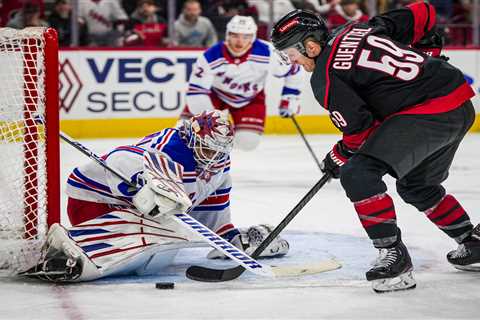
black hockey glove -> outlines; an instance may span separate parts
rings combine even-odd
[[[450,59],[444,55],[440,55],[444,44],[444,40],[442,36],[436,31],[432,31],[421,39],[416,43],[412,45],[412,47],[420,50],[428,55],[448,61]]]
[[[340,167],[345,164],[348,160],[355,152],[346,147],[341,140],[335,144],[332,149],[325,157],[321,164],[321,170],[322,172],[330,175],[333,179],[338,179],[340,175]]]

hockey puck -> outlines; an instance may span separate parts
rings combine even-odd
[[[158,289],[174,289],[174,283],[172,282],[159,282],[155,284],[155,288]]]

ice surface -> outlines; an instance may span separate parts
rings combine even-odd
[[[401,201],[395,192],[393,179],[386,179],[397,209],[398,224],[402,228],[404,241],[409,248],[414,263],[417,286],[416,290],[379,295],[374,293],[364,278],[364,273],[376,255],[338,181],[328,183],[288,226],[284,235],[291,242],[291,252],[286,258],[267,261],[276,264],[309,263],[330,258],[340,259],[344,266],[341,270],[298,278],[268,279],[245,273],[238,280],[222,283],[199,283],[184,278],[184,270],[191,264],[207,264],[222,267],[232,266],[229,262],[212,263],[203,258],[208,248],[186,249],[179,253],[173,266],[160,276],[139,278],[134,277],[106,279],[91,283],[59,286],[30,281],[0,280],[0,319],[480,319],[480,273],[468,273],[455,270],[445,260],[446,252],[456,247],[455,243],[438,230],[423,215]],[[276,224],[284,217],[321,176],[318,169],[299,136],[265,136],[259,148],[254,152],[234,152],[232,156],[233,187],[231,201],[234,224],[245,226],[260,223]],[[471,135],[466,137],[452,166],[450,178],[445,185],[448,191],[456,196],[469,213],[474,223],[480,222],[480,135]],[[89,160],[67,145],[62,145],[62,176],[63,182],[72,168]],[[338,138],[334,135],[309,135],[309,139],[320,160]],[[133,142],[132,138],[119,140],[86,140],[81,142],[100,154],[113,146]],[[154,284],[159,281],[176,281],[175,290],[156,290]]]

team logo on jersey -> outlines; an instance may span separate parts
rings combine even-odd
[[[83,84],[80,79],[77,73],[69,59],[65,59],[60,65],[59,80],[59,92],[60,108],[64,110],[67,114],[74,104],[79,94],[83,87]]]

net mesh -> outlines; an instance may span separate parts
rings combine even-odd
[[[33,266],[37,261],[41,246],[46,236],[47,229],[46,194],[47,177],[46,164],[46,145],[44,121],[45,117],[44,52],[43,28],[31,28],[20,30],[5,28],[0,30],[0,191],[0,275],[12,274]]]

